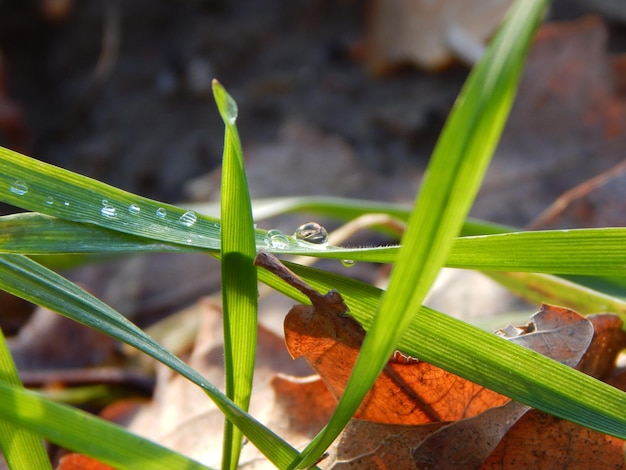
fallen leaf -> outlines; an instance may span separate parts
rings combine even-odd
[[[115,345],[113,339],[106,335],[60,315],[42,307],[38,307],[28,321],[21,329],[16,337],[12,338],[7,341],[17,367],[21,370],[37,370],[68,369],[92,366],[101,366],[113,360]]]
[[[585,317],[570,309],[551,305],[543,304],[538,312],[531,317],[531,322],[522,327],[509,326],[495,333],[506,338],[510,341],[539,353],[571,367],[576,367],[592,342],[594,329],[592,323]]]
[[[624,441],[580,426],[536,410],[530,410],[513,426],[481,468],[485,470],[492,469],[544,468],[575,469],[585,470],[590,468],[621,469],[625,468],[624,455]]]
[[[452,421],[476,415],[484,410],[508,402],[508,398],[432,365],[397,354],[392,357],[357,411],[355,418],[391,424],[419,424],[442,421]],[[343,392],[359,352],[365,333],[362,327],[351,317],[346,314],[348,310],[340,294],[335,290],[323,295],[308,286],[270,254],[261,252],[257,256],[255,263],[273,272],[308,296],[312,302],[311,306],[297,305],[292,308],[285,319],[285,341],[292,358],[304,356],[313,369],[321,376],[334,397],[338,399]]]
[[[492,452],[497,444],[508,431],[513,424],[531,408],[519,402],[511,401],[507,404],[497,407],[491,408],[472,418],[464,419],[448,424],[429,435],[417,446],[411,446],[412,457],[417,467],[422,470],[448,468],[478,468]]]
[[[284,418],[282,427],[292,433],[297,433],[313,438],[324,426],[329,420],[338,402],[330,393],[324,382],[317,375],[304,377],[289,376],[284,374],[279,374],[272,378],[270,383],[276,394],[276,405],[275,414]]]
[[[604,381],[611,375],[615,368],[617,358],[621,351],[626,348],[626,332],[622,329],[623,325],[623,321],[616,315],[612,314],[596,314],[585,317],[593,323],[594,331],[594,337],[591,344],[576,368],[586,374]]]
[[[56,470],[114,470],[114,468],[99,462],[87,456],[81,454],[71,453],[60,458],[59,463],[56,468]]]
[[[391,359],[355,416],[365,421],[358,420],[358,438],[351,427],[333,447],[334,452],[324,464],[323,468],[478,468],[490,455],[509,430],[531,408],[494,393],[424,362],[397,354]],[[332,291],[322,296],[286,268],[272,255],[260,253],[254,263],[269,270],[309,297],[312,305],[295,305],[285,318],[285,335],[287,346],[293,357],[303,356],[320,375],[335,398],[340,397],[352,369],[365,333],[362,327],[347,314],[347,308],[338,292]],[[498,332],[508,340],[541,353],[571,367],[578,365],[595,338],[594,352],[605,355],[620,347],[614,330],[621,325],[610,316],[602,314],[593,320],[603,331],[595,336],[592,322],[570,309],[544,304],[527,325],[520,327],[510,326]],[[605,366],[592,360],[586,367],[598,370]],[[435,429],[424,424],[442,424]]]
[[[483,43],[494,33],[513,1],[507,0],[441,0],[434,2],[418,0],[379,0],[372,3],[367,31],[368,53],[368,65],[374,73],[381,74],[400,64],[410,63],[426,69],[439,69],[449,64],[461,55],[470,61],[475,61],[480,55],[484,47]],[[471,49],[458,49],[471,44]]]
[[[319,466],[325,469],[378,469],[393,468],[398,470],[416,468],[410,450],[415,444],[447,424],[446,422],[430,423],[418,426],[408,425],[393,425],[353,419],[346,427],[337,441],[329,450],[328,458],[320,462]]]
[[[541,26],[536,35],[525,65],[520,87],[498,150],[498,158],[494,159],[476,201],[474,215],[515,225],[523,224],[533,219],[564,192],[582,183],[592,175],[596,175],[607,170],[623,160],[623,150],[626,144],[626,102],[617,89],[611,55],[607,52],[608,28],[599,17],[584,17],[572,21],[547,23]],[[590,209],[613,214],[597,218],[617,220],[619,209],[590,207],[582,210],[590,214]],[[623,194],[623,188],[617,188],[614,207],[622,205],[619,194]]]

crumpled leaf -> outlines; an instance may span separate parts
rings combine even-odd
[[[475,415],[487,409],[508,402],[508,398],[427,363],[406,357],[398,353],[392,357],[356,413],[354,418],[393,424],[420,424],[432,422],[456,420]],[[342,394],[359,352],[365,333],[359,323],[346,314],[347,308],[340,294],[335,291],[322,295],[310,287],[285,267],[272,255],[262,252],[257,255],[255,263],[271,271],[308,296],[313,305],[295,305],[285,317],[285,342],[292,357],[297,358],[303,356],[324,381],[333,396],[338,399]]]
[[[322,464],[325,468],[374,468],[395,466],[399,468],[477,468],[490,454],[512,425],[529,410],[528,406],[515,402],[429,364],[397,353],[391,359],[358,411],[355,418],[364,419],[345,433],[334,447],[334,455]],[[363,328],[346,313],[347,309],[339,293],[335,291],[322,295],[310,287],[268,253],[259,253],[255,264],[265,267],[308,296],[313,305],[295,305],[285,318],[285,340],[290,353],[294,358],[303,356],[320,375],[335,398],[339,398],[347,381],[365,334]],[[594,329],[591,321],[569,309],[544,304],[527,325],[520,327],[509,326],[497,333],[508,339],[572,367],[578,364],[594,338]],[[617,326],[605,316],[598,316],[597,322],[607,323],[608,336],[596,335],[596,343],[614,346],[612,330]],[[435,428],[422,426],[429,423],[442,423]]]
[[[113,468],[89,457],[81,454],[71,453],[60,458],[59,463],[56,468],[56,470],[114,470]]]
[[[494,451],[481,468],[502,470],[524,468],[552,468],[585,469],[597,468],[608,469],[623,469],[625,465],[624,458],[624,441],[580,426],[536,410],[530,410],[516,423],[499,443]]]
[[[594,330],[592,323],[585,317],[570,309],[551,305],[543,304],[538,312],[531,317],[531,322],[522,327],[515,327],[510,325],[496,332],[510,341],[539,353],[571,367],[576,366],[584,355],[592,341]]]
[[[494,33],[513,1],[507,0],[439,0],[431,3],[419,0],[379,0],[372,3],[368,28],[369,66],[376,73],[382,73],[399,64],[410,63],[428,69],[437,69],[447,65],[461,54],[463,59],[476,60],[482,51],[483,43]],[[467,45],[473,46],[468,50]]]

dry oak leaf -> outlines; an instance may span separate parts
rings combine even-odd
[[[426,69],[438,69],[449,64],[457,57],[473,63],[480,55],[484,48],[483,42],[493,34],[512,2],[511,0],[440,0],[436,1],[416,0],[377,0],[372,3],[367,33],[369,67],[375,73],[384,73],[398,64],[411,63]]]
[[[508,398],[432,365],[396,354],[392,357],[357,411],[355,418],[391,424],[419,424],[443,421],[452,421],[476,415],[485,410],[509,402]],[[311,299],[312,305],[297,305],[292,308],[285,319],[285,342],[293,359],[303,356],[324,381],[334,397],[338,399],[343,392],[359,352],[365,333],[362,327],[347,314],[347,308],[340,294],[334,290],[323,296],[307,285],[270,254],[262,252],[257,255],[255,263],[273,272],[304,293]]]
[[[72,453],[61,457],[55,470],[114,470],[114,468],[82,454]]]
[[[594,431],[536,410],[530,410],[512,427],[483,465],[482,470],[495,469],[503,470],[525,468],[584,470],[595,468],[610,469],[625,469],[624,454],[625,449],[623,440]]]

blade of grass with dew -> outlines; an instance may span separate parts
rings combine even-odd
[[[218,220],[168,204],[162,203],[127,192],[98,181],[31,158],[5,148],[0,147],[0,200],[14,206],[67,220],[92,224],[113,230],[163,241],[182,244],[193,244],[202,247],[219,250],[220,241]]]
[[[43,469],[52,468],[40,435],[26,429],[19,424],[0,419],[0,447],[4,458],[9,468],[17,470],[34,468]],[[0,383],[21,388],[22,384],[2,330],[0,328]]]
[[[610,276],[623,276],[626,264],[626,228],[602,228],[598,229],[580,229],[565,231],[516,232],[501,234],[456,238],[446,261],[448,267],[489,271],[533,272],[569,275]],[[69,253],[181,252],[203,252],[214,254],[216,250],[185,244],[177,244],[125,234],[89,224],[83,224],[34,213],[27,213],[0,217],[0,252],[35,255]],[[296,254],[327,258],[386,263],[395,262],[399,250],[399,246],[350,248],[332,247],[322,250],[318,247],[293,241],[288,250],[268,248],[265,243],[265,231],[255,230],[254,234],[256,245],[276,254]]]
[[[236,102],[215,79],[213,85],[214,98],[225,125],[221,198],[221,261],[224,337],[224,355],[226,382],[226,395],[244,410],[248,410],[252,388],[257,340],[257,280],[256,269],[253,264],[256,248],[251,206],[244,166],[243,155],[237,129],[235,124],[238,112]],[[225,423],[222,469],[237,469],[242,443],[242,433],[227,419]]]
[[[134,469],[143,468],[168,470],[173,468],[193,470],[209,468],[191,459],[131,433],[116,425],[74,408],[49,401],[34,393],[5,383],[0,383],[0,416],[14,425],[24,427],[32,432],[45,436],[48,440],[65,448],[91,456],[99,461],[113,466],[118,469]],[[30,461],[24,468],[47,468],[42,465],[37,465],[35,461]]]
[[[426,307],[421,307],[420,314],[415,317],[398,343],[398,349],[411,356],[422,359],[533,407],[590,428],[626,439],[626,418],[623,412],[626,402],[626,393],[543,356],[522,348],[475,327]],[[350,309],[350,313],[369,331],[382,294],[380,289],[344,276],[286,262],[287,266],[321,293],[335,288],[341,293]],[[307,299],[298,291],[267,272],[259,270],[260,280],[302,303],[309,303]]]
[[[367,334],[347,386],[329,423],[304,450],[295,464],[299,466],[312,465],[332,442],[345,426],[378,376],[402,335],[420,310],[421,304],[437,273],[444,263],[452,246],[454,237],[458,235],[477,192],[510,110],[526,53],[533,35],[547,6],[547,1],[518,0],[514,3],[503,25],[470,75],[454,107],[438,141],[403,238],[403,244],[391,276],[389,288],[382,300],[379,309]],[[428,350],[429,344],[426,340],[423,347]]]
[[[0,256],[0,288],[19,297],[57,312],[65,316],[111,336],[134,347],[167,366],[203,389],[219,408],[273,464],[280,468],[284,468],[299,455],[296,450],[233,403],[218,389],[185,363],[155,342],[141,330],[120,314],[93,296],[64,278],[24,256],[4,254]]]

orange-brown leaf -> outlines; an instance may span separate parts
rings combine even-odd
[[[612,469],[624,469],[624,441],[580,426],[536,410],[531,410],[514,425],[481,468],[486,470],[491,469],[546,468],[589,469],[593,468]]]

